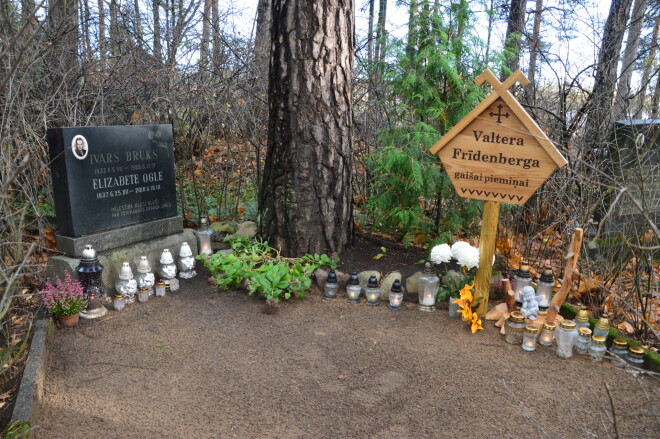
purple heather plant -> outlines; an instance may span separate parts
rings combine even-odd
[[[87,301],[83,295],[83,288],[78,280],[72,280],[68,270],[62,281],[57,275],[55,285],[53,285],[48,278],[45,284],[45,288],[39,291],[42,300],[50,312],[57,317],[74,315],[84,310],[87,305]]]

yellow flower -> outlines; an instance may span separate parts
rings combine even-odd
[[[472,303],[474,299],[470,290],[472,290],[474,286],[474,284],[471,285],[465,284],[463,288],[460,291],[460,299],[462,299],[466,300],[471,303]]]
[[[468,319],[468,323],[470,324],[472,333],[474,334],[477,330],[482,330],[484,329],[481,324],[482,323],[480,319],[478,317],[477,313],[473,313],[470,319]]]

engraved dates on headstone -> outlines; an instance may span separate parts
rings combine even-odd
[[[60,235],[75,237],[124,226],[173,216],[177,215],[172,133],[171,125],[146,125],[142,126],[80,127],[48,129],[47,136],[51,160],[51,169],[56,213]]]

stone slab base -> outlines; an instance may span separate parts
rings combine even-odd
[[[118,278],[118,274],[124,261],[129,261],[134,276],[138,276],[137,265],[142,255],[146,256],[154,273],[158,279],[157,273],[160,267],[159,260],[163,249],[169,249],[177,262],[180,248],[182,242],[188,243],[194,255],[198,254],[197,239],[192,229],[184,229],[181,232],[105,251],[97,251],[100,263],[104,266],[102,277],[103,282],[107,289],[108,296],[112,296],[115,292],[114,285]],[[62,255],[52,257],[48,260],[47,267],[48,276],[53,280],[56,276],[63,277],[66,269],[75,277],[75,270],[81,259]]]
[[[80,258],[86,245],[91,244],[97,252],[103,252],[132,244],[159,237],[166,236],[181,232],[183,229],[183,221],[181,216],[176,216],[128,226],[79,237],[69,237],[56,234],[57,250],[73,258]]]

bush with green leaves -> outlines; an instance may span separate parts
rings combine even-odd
[[[405,243],[410,243],[418,233],[434,236],[442,235],[440,241],[449,241],[456,232],[474,233],[480,217],[479,203],[458,197],[438,157],[428,153],[431,146],[478,104],[484,96],[484,90],[472,81],[484,68],[480,55],[483,45],[471,24],[472,18],[467,2],[460,2],[430,15],[422,15],[412,22],[416,28],[407,41],[394,42],[389,48],[394,54],[394,62],[381,67],[390,87],[390,95],[387,100],[389,127],[380,133],[379,142],[382,146],[373,156],[371,163],[373,174],[372,195],[367,204],[367,210],[373,220],[375,228],[394,234]]]
[[[252,294],[257,294],[268,302],[276,304],[282,299],[287,300],[294,296],[302,300],[311,286],[311,275],[318,267],[325,266],[335,269],[338,263],[326,255],[306,255],[301,258],[285,258],[263,241],[244,238],[231,238],[230,242],[233,250],[232,254],[217,253],[210,256],[197,256],[210,271],[216,285],[223,289],[236,289],[244,287]]]

